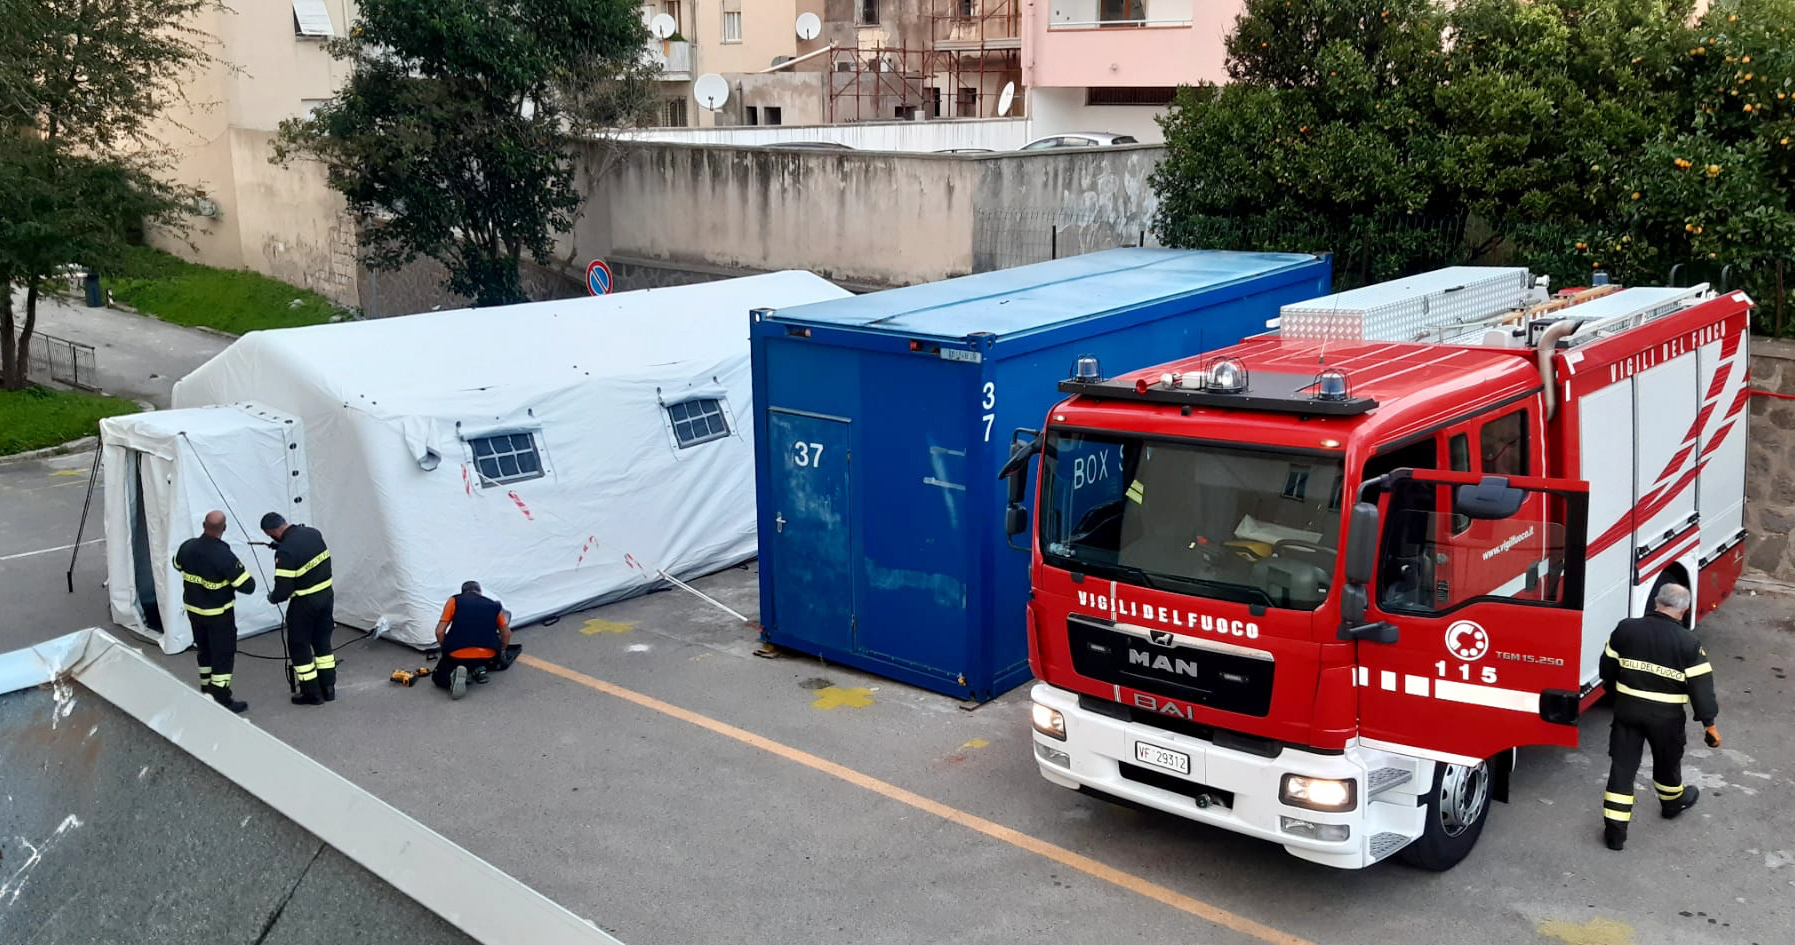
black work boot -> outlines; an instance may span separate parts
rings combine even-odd
[[[1684,811],[1696,805],[1699,797],[1699,789],[1693,785],[1686,785],[1681,796],[1676,800],[1662,803],[1661,812],[1664,819],[1674,819]]]
[[[209,685],[208,692],[217,703],[235,713],[241,713],[247,710],[249,703],[235,699],[229,686]]]
[[[335,695],[336,669],[319,669],[318,682],[323,701],[328,702],[334,701]]]
[[[296,705],[322,705],[324,701],[319,687],[318,680],[312,679],[299,682],[299,692],[291,696],[290,701]]]
[[[1627,826],[1608,820],[1604,825],[1603,839],[1608,849],[1615,851],[1623,851],[1627,837]]]

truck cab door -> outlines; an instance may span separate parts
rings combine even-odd
[[[1389,475],[1378,504],[1375,570],[1370,582],[1365,620],[1383,628],[1378,633],[1342,631],[1359,642],[1357,676],[1361,738],[1374,745],[1461,764],[1479,762],[1509,748],[1533,744],[1576,745],[1587,493],[1583,482],[1430,470],[1399,470]]]

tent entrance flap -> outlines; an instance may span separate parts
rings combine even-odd
[[[143,451],[135,449],[126,449],[129,474],[127,503],[129,508],[131,554],[135,578],[134,585],[137,610],[147,629],[154,633],[162,633],[163,627],[156,589],[156,568],[151,553],[143,483]]]

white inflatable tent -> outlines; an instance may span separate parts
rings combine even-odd
[[[258,592],[236,597],[236,621],[240,638],[278,628],[282,616],[264,597],[273,573],[272,550],[250,543],[266,541],[255,520],[267,508],[303,507],[309,489],[302,428],[295,418],[258,403],[244,402],[192,409],[150,412],[102,419],[100,425],[104,488],[102,516],[107,537],[108,595],[113,620],[158,644],[165,653],[179,653],[192,644],[191,629],[182,611],[182,579],[171,562],[182,541],[200,534],[202,517],[210,510],[234,510],[251,520],[230,519],[225,538],[258,583]]]
[[[522,624],[662,586],[661,571],[681,580],[740,563],[756,554],[753,430],[748,335],[749,311],[845,297],[848,292],[809,272],[788,271],[729,280],[597,297],[453,311],[248,334],[174,386],[176,408],[256,399],[293,415],[303,424],[310,457],[310,493],[279,509],[289,520],[320,527],[333,553],[337,620],[370,631],[385,621],[389,637],[429,648],[442,605],[467,580],[477,580]],[[252,522],[267,510],[232,502]]]

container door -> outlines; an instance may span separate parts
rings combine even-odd
[[[1368,619],[1396,627],[1394,643],[1360,639],[1358,675],[1361,737],[1447,761],[1483,760],[1511,747],[1534,744],[1576,745],[1588,493],[1581,482],[1420,470],[1398,474],[1381,499],[1379,554]]]
[[[774,505],[774,548],[762,550],[773,564],[773,599],[777,632],[841,651],[851,649],[854,618],[852,571],[850,565],[850,427],[847,420],[770,408],[768,423]]]

